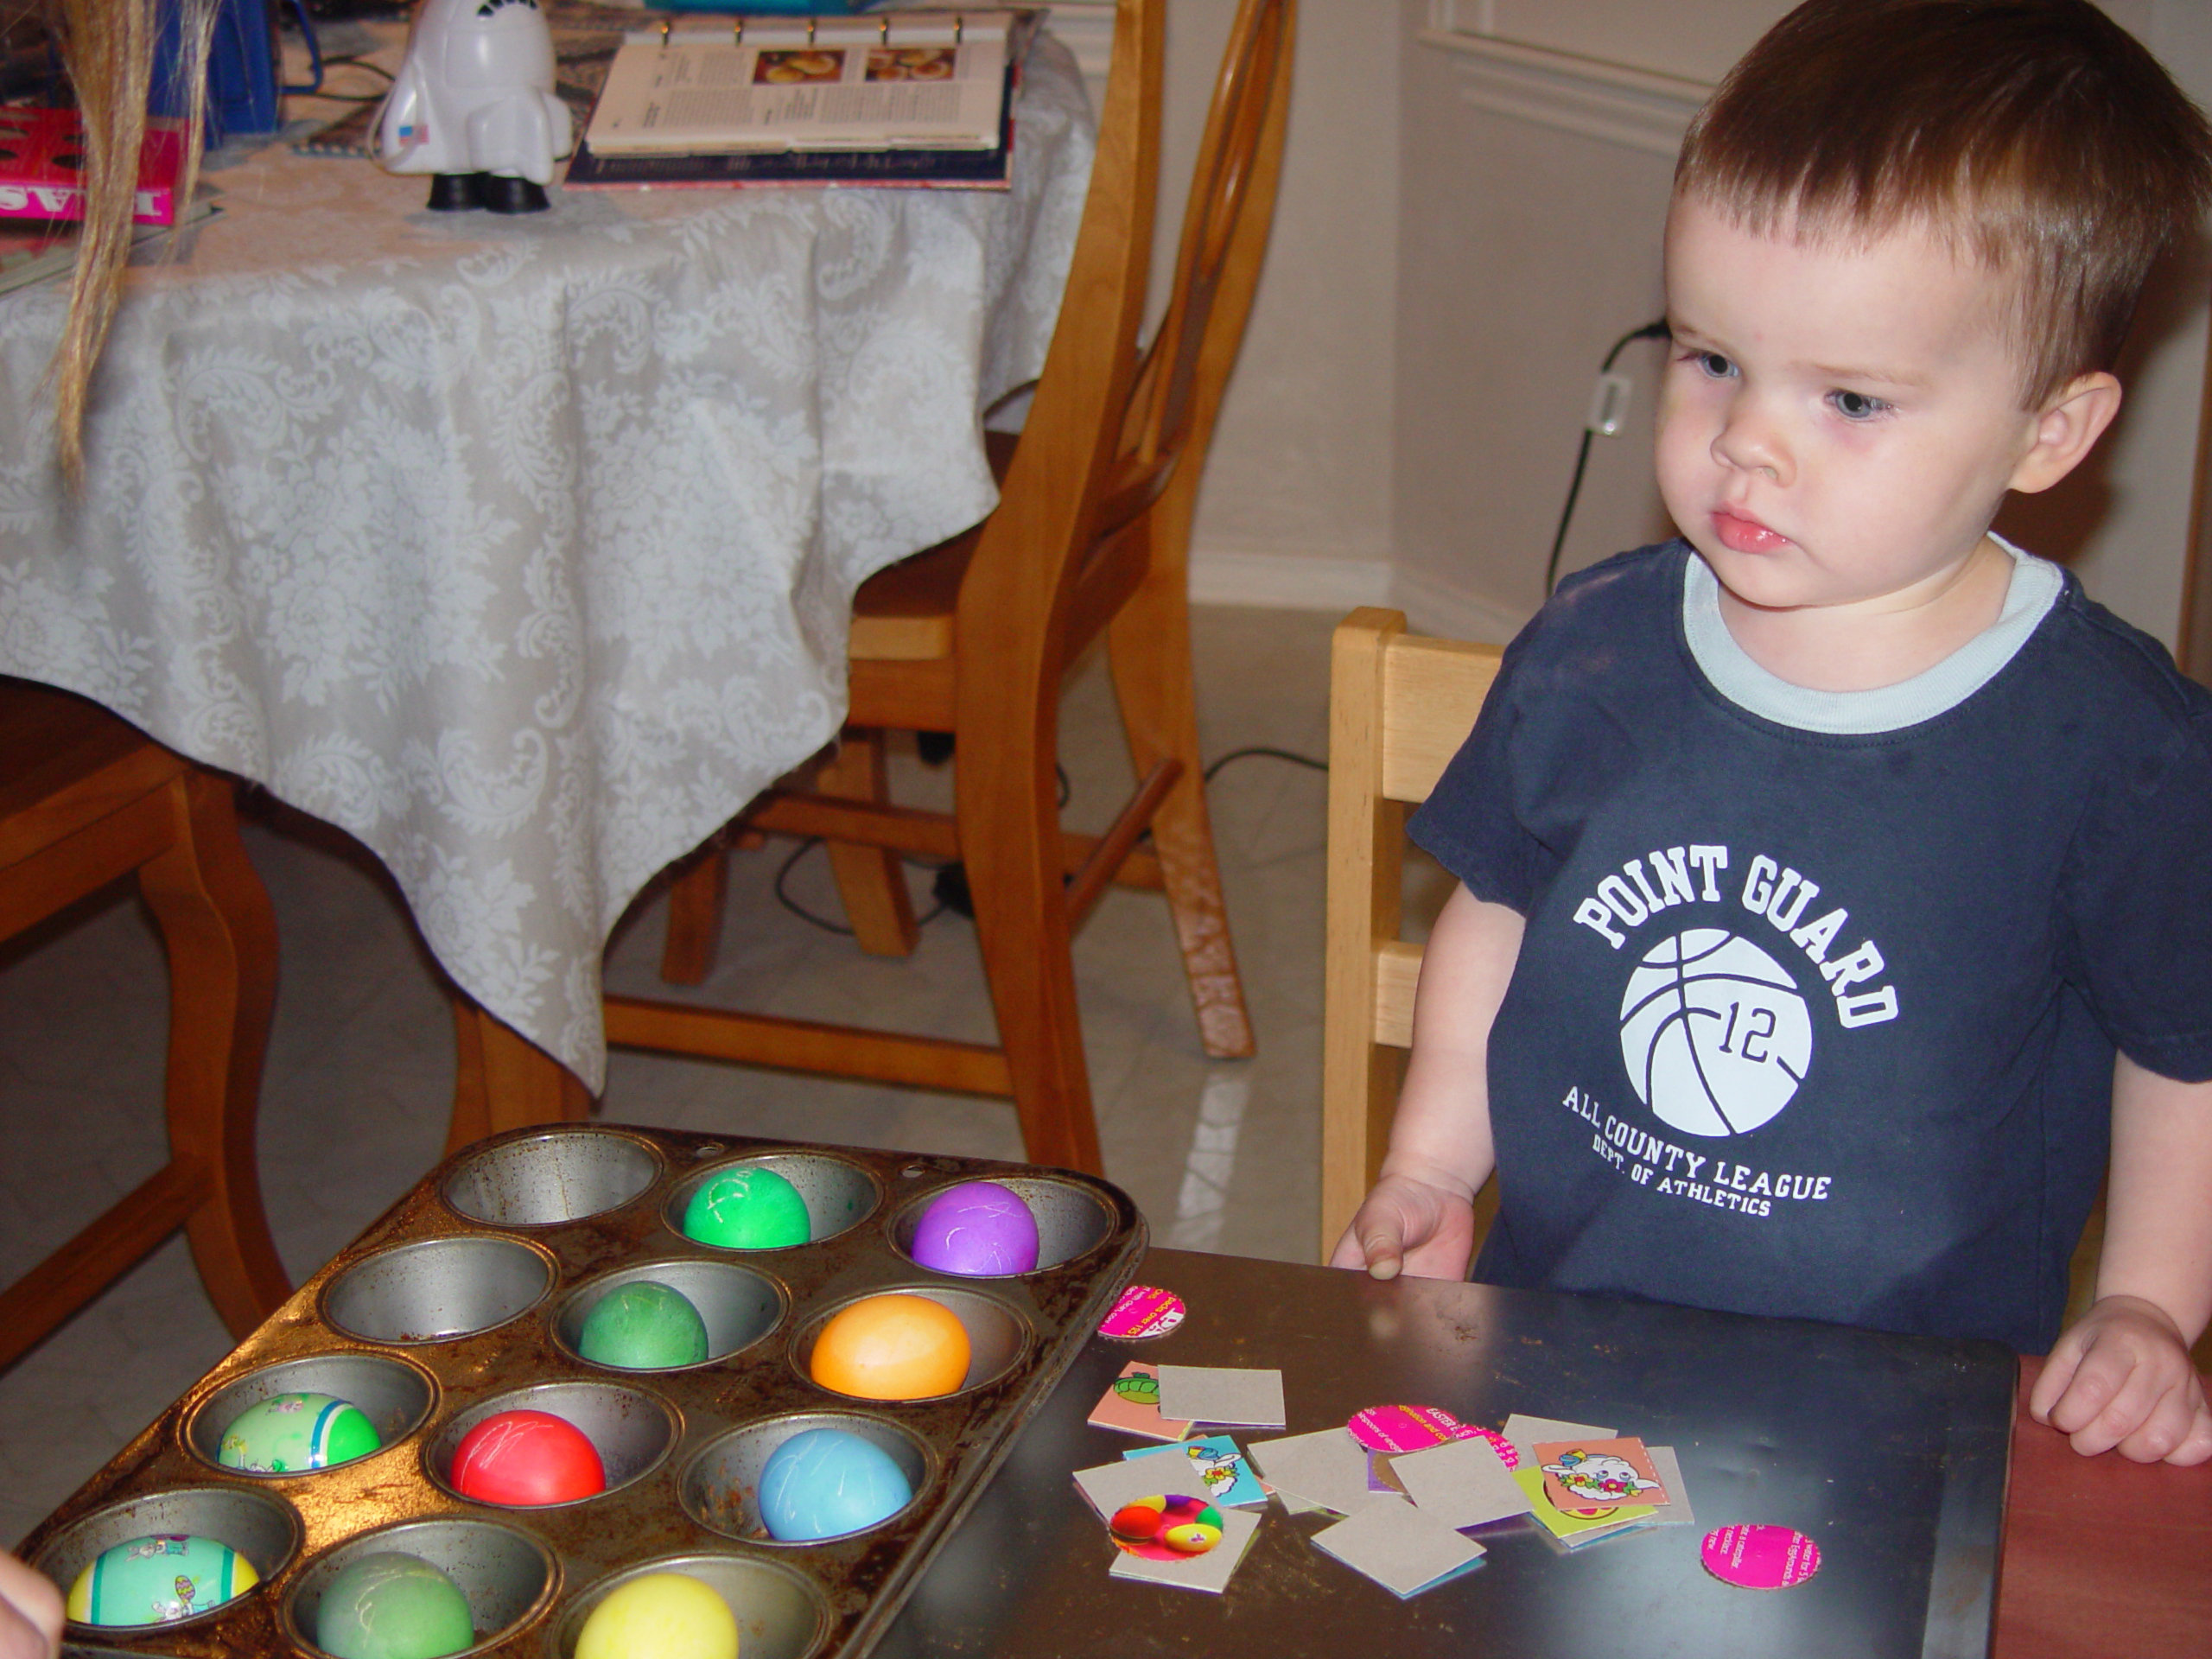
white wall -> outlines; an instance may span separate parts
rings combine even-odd
[[[1370,0],[1300,0],[1286,162],[1270,249],[1237,370],[1213,439],[1193,532],[1194,592],[1201,598],[1345,607],[1384,598],[1393,543],[1391,516],[1394,301],[1399,213],[1396,118],[1400,48],[1388,16]],[[1173,0],[1169,14],[1160,211],[1154,284],[1155,306],[1167,282],[1202,124],[1236,0]]]
[[[1402,160],[1393,522],[1398,595],[1421,626],[1461,632],[1503,632],[1533,610],[1595,369],[1610,342],[1658,310],[1658,234],[1665,210],[1674,133],[1709,84],[1788,3],[1779,0],[1402,0]],[[2200,247],[2162,269],[2146,296],[2122,372],[2130,392],[2121,420],[2098,457],[2050,494],[2016,503],[1999,523],[2032,548],[2069,562],[2095,597],[2171,645],[2181,604],[2212,258]],[[1570,569],[1664,529],[1647,452],[1655,347],[1635,347],[1622,365],[1638,371],[1637,416],[1623,439],[1598,439],[1564,564]],[[2212,103],[2212,6],[2204,0],[2104,0],[2110,13],[2152,47],[2199,102]]]

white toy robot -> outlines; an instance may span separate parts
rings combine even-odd
[[[554,91],[555,58],[550,31],[535,0],[423,0],[411,26],[406,56],[379,118],[378,160],[391,172],[434,175],[429,207],[446,211],[480,207],[504,213],[537,212],[549,205],[543,187],[551,179],[554,161],[569,155],[573,143],[569,112]]]

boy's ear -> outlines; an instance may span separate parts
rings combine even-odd
[[[2018,463],[2008,487],[2027,494],[2046,490],[2063,480],[2085,457],[2117,415],[2122,397],[2121,384],[2109,372],[2099,372],[2077,377],[2050,397],[2035,417],[2033,442]]]

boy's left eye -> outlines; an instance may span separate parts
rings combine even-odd
[[[1866,421],[1887,411],[1891,406],[1879,399],[1853,391],[1840,390],[1828,394],[1831,405],[1848,421]]]

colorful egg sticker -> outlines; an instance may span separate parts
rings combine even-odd
[[[222,1467],[258,1473],[296,1473],[339,1465],[382,1448],[377,1428],[357,1406],[324,1393],[282,1393],[251,1406],[234,1418],[222,1436],[218,1459]]]
[[[1149,1286],[1130,1285],[1122,1294],[1098,1329],[1101,1335],[1116,1339],[1139,1339],[1166,1335],[1182,1323],[1187,1311],[1182,1298],[1171,1292]]]
[[[1710,1531],[1701,1541],[1701,1561],[1707,1570],[1725,1582],[1740,1587],[1772,1590],[1788,1588],[1808,1580],[1818,1572],[1821,1558],[1818,1545],[1804,1535],[1783,1525],[1732,1525]]]
[[[161,1535],[121,1542],[100,1554],[80,1572],[67,1597],[67,1617],[81,1624],[112,1626],[140,1626],[176,1622],[225,1605],[259,1582],[252,1563],[231,1547],[214,1539],[185,1535]]]
[[[1220,1541],[1224,1526],[1219,1510],[1203,1499],[1180,1495],[1161,1495],[1140,1498],[1117,1510],[1109,1522],[1112,1541],[1123,1551],[1147,1559],[1167,1561],[1185,1560],[1211,1551]]]
[[[734,1616],[722,1597],[701,1581],[679,1572],[647,1573],[621,1586],[601,1602],[586,1619],[575,1646],[575,1659],[738,1659],[739,1634]]]
[[[682,1230],[688,1237],[715,1247],[741,1249],[785,1248],[810,1242],[811,1221],[803,1199],[790,1180],[770,1167],[745,1166],[722,1171],[709,1179],[693,1193],[687,1205]]]

